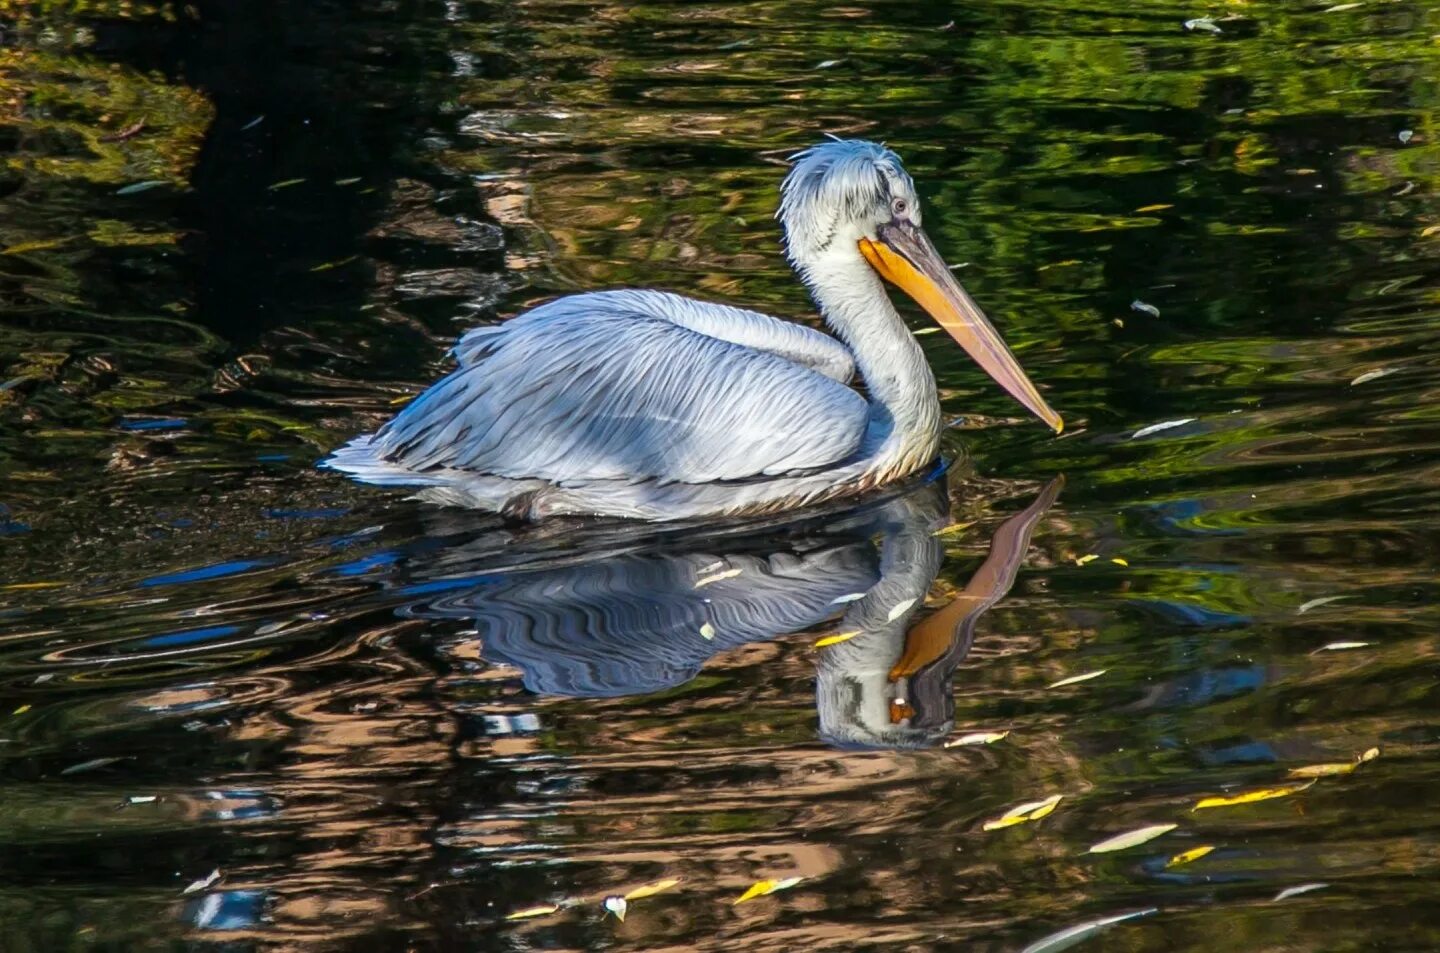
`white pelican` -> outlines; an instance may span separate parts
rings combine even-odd
[[[749,310],[648,290],[604,291],[559,298],[501,324],[468,331],[454,349],[460,367],[422,393],[376,433],[355,438],[324,463],[369,484],[420,486],[419,498],[535,519],[564,514],[668,520],[771,512],[859,493],[914,473],[936,459],[942,423],[935,382],[925,356],[887,296],[881,278],[906,291],[1010,394],[1059,433],[1062,424],[983,313],[964,291],[922,230],[920,208],[913,182],[892,150],[864,140],[833,140],[799,153],[783,184],[779,212],[789,259],[836,337]],[[848,385],[857,368],[868,392],[868,401]]]

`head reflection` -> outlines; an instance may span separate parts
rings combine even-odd
[[[988,555],[960,595],[939,610],[926,611],[925,599],[941,567],[945,548],[934,532],[945,523],[948,501],[943,475],[869,507],[795,524],[729,528],[669,536],[619,531],[578,550],[539,552],[529,559],[479,573],[454,549],[405,589],[425,595],[402,611],[417,617],[467,620],[475,630],[450,647],[472,657],[477,644],[483,659],[519,668],[530,692],[586,698],[649,694],[685,684],[719,651],[819,627],[857,635],[818,651],[816,696],[821,737],[838,746],[896,748],[934,746],[951,730],[953,718],[952,676],[970,649],[978,617],[1008,592],[1024,559],[1031,533],[1062,487],[1058,478],[995,532]]]

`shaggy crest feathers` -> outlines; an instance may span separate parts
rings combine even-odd
[[[915,187],[895,152],[870,141],[833,139],[792,155],[793,167],[782,184],[780,205],[776,215],[784,230],[788,259],[803,270],[806,257],[826,251],[840,226],[848,222],[873,222],[887,213],[893,198],[902,197],[914,208]],[[919,225],[918,209],[913,210],[913,220]]]

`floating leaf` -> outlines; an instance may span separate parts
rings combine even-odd
[[[510,921],[527,919],[552,914],[559,911],[562,907],[552,904],[546,904],[522,909],[506,915],[505,920]]]
[[[792,877],[779,880],[763,880],[755,883],[731,904],[737,905],[755,898],[790,888],[802,881],[804,877]]]
[[[1000,741],[1007,737],[1010,732],[1008,730],[997,732],[980,732],[970,733],[944,742],[943,747],[948,748],[960,746],[979,745],[987,745]]]
[[[677,885],[681,881],[677,878],[669,878],[650,883],[634,889],[624,894],[624,899],[628,901],[646,898],[670,889]]]
[[[918,601],[915,597],[910,599],[904,600],[893,607],[888,614],[887,618],[887,622],[893,621],[901,616],[911,608]]]
[[[915,330],[911,333],[915,336],[923,336],[939,332],[941,328],[937,326],[935,327],[929,327]]]
[[[1144,313],[1156,318],[1160,317],[1160,310],[1156,306],[1146,303],[1139,299],[1134,299],[1130,305],[1131,309],[1138,312]]]
[[[857,601],[864,598],[867,593],[863,592],[857,592],[840,596],[832,600],[830,604],[835,605]]]
[[[69,776],[93,770],[126,760],[124,757],[100,757],[66,767],[59,772],[61,776]]]
[[[1316,882],[1299,885],[1283,889],[1273,898],[1271,902],[1276,902],[1326,888],[1331,886],[1327,883]]]
[[[1336,763],[1323,763],[1294,768],[1287,772],[1290,778],[1315,778],[1348,774],[1355,770],[1360,762],[1340,762]]]
[[[1063,795],[1053,795],[1043,800],[1024,803],[1011,809],[999,817],[985,822],[981,827],[986,831],[996,830],[1041,819],[1054,811],[1059,802],[1063,799]]]
[[[192,882],[182,891],[182,895],[188,895],[208,889],[222,878],[222,871],[217,868],[205,877]]]
[[[1308,601],[1300,605],[1296,610],[1297,614],[1303,614],[1315,608],[1337,601],[1348,598],[1347,596],[1339,595],[1316,598]]]
[[[336,179],[334,183],[337,186],[346,186],[355,184],[361,181],[361,177],[351,177]]]
[[[303,177],[278,181],[267,187],[269,191],[274,191],[300,184],[307,180]]]
[[[1339,651],[1350,650],[1368,647],[1373,643],[1356,641],[1337,641],[1322,646],[1315,652],[1330,651]]]
[[[1198,418],[1182,418],[1151,425],[1141,428],[1131,435],[1130,439],[1136,439],[1166,430],[1185,425],[1196,421]]]
[[[954,523],[935,531],[932,535],[936,537],[940,537],[947,536],[959,533],[975,525],[975,521],[969,521],[967,522],[958,522]]]
[[[1306,790],[1313,785],[1313,781],[1309,784],[1252,790],[1231,796],[1218,796],[1205,798],[1198,802],[1192,810],[1198,810],[1241,805],[1289,796]]]
[[[1334,5],[1321,12],[1329,13],[1342,12],[1361,7],[1363,4],[1359,2],[1352,2]]]
[[[1146,843],[1177,828],[1178,824],[1170,823],[1146,826],[1102,840],[1089,848],[1089,853],[1104,853],[1120,851]]]
[[[312,272],[322,272],[338,268],[358,260],[359,255],[352,255],[344,258],[319,264],[309,269]]]
[[[744,571],[740,568],[733,568],[724,571],[718,572],[708,575],[696,580],[695,584],[695,588],[700,588],[709,584],[738,576]]]
[[[1075,562],[1078,567],[1082,567],[1095,560],[1100,558],[1098,554],[1091,553],[1083,556],[1076,559]]]
[[[127,798],[127,804],[144,804],[153,803],[157,801],[159,797],[152,795],[147,796],[131,796]]]
[[[1130,565],[1127,560],[1121,557],[1112,557],[1110,563],[1124,567],[1128,567]]]
[[[1440,225],[1431,225],[1422,230],[1420,234],[1421,237],[1428,237],[1435,234],[1440,233]]]
[[[820,638],[815,642],[813,647],[818,649],[837,644],[847,641],[861,634],[861,630],[852,630]]]
[[[1153,915],[1158,912],[1158,907],[1146,909],[1090,921],[1059,931],[1031,944],[1023,949],[1020,953],[1055,953],[1073,946],[1116,924]]]
[[[1143,206],[1134,210],[1138,213],[1143,213],[1159,211],[1173,208],[1173,204],[1162,203]]]
[[[1103,669],[1089,672],[1079,675],[1068,677],[1052,683],[1047,688],[1054,689],[1071,685],[1090,680],[1105,674],[1109,670]]]
[[[604,898],[603,903],[604,908],[608,914],[613,914],[619,921],[623,922],[628,908],[628,902],[626,898],[618,895],[612,895]]]
[[[1399,131],[1398,135],[1399,141],[1403,144],[1408,144],[1414,136],[1413,130],[1407,129]]]
[[[712,624],[707,622],[700,627],[699,634],[706,640],[713,640],[716,634],[716,630]]]
[[[1211,19],[1206,17],[1201,17],[1188,20],[1183,23],[1186,30],[1195,31],[1204,31],[1218,34],[1222,32],[1221,28]]]
[[[1382,368],[1365,372],[1359,375],[1350,381],[1350,386],[1355,386],[1387,376],[1394,373],[1396,369],[1390,368]]]
[[[129,195],[136,194],[171,184],[166,180],[147,180],[128,185],[119,189],[114,193],[117,195]]]
[[[1381,754],[1379,747],[1373,747],[1368,749],[1360,755],[1358,759],[1360,763],[1367,763],[1378,758]]]
[[[28,703],[27,704],[23,704],[16,708],[12,713],[12,715],[20,715],[25,713],[32,709],[32,705]]]
[[[1165,866],[1169,868],[1181,866],[1202,858],[1215,850],[1214,845],[1203,845],[1172,856]]]

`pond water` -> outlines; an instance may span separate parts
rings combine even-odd
[[[169,4],[4,0],[0,14],[0,843],[0,946],[7,950],[1027,950],[1432,950],[1440,947],[1440,761],[1440,81],[1440,12],[1417,2],[1157,3],[583,3],[386,0]],[[772,215],[786,156],[828,132],[888,140],[920,184],[929,232],[1071,426],[1059,440],[1024,414],[941,335],[922,335],[949,417],[946,470],[862,503],[760,523],[663,527],[573,522],[526,528],[349,483],[313,464],[443,373],[457,334],[568,290],[634,285],[671,288],[814,321],[782,259]],[[672,879],[671,885],[609,916],[601,900]],[[1103,840],[1151,826],[1118,850],[1089,852]],[[781,889],[735,904],[753,883]]]

